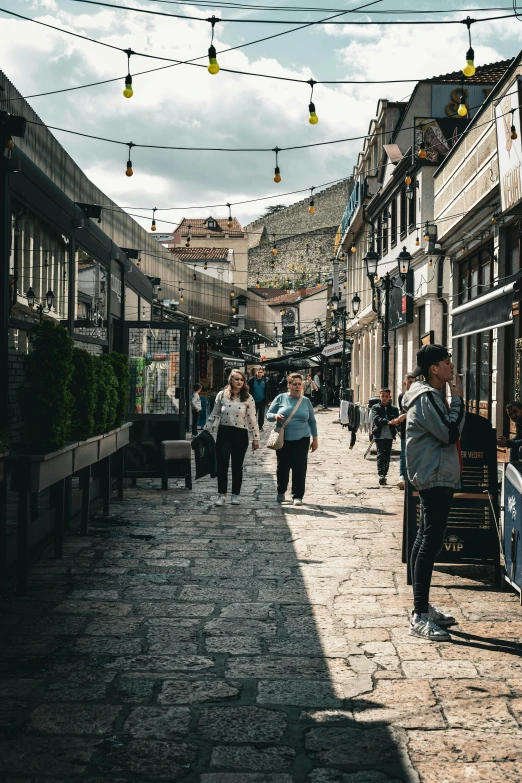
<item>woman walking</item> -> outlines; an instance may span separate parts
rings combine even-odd
[[[301,506],[305,490],[308,450],[315,452],[318,446],[317,426],[312,402],[307,397],[303,397],[303,377],[297,373],[292,373],[288,379],[288,392],[278,395],[272,403],[267,414],[267,419],[282,424],[292,416],[284,428],[284,444],[282,448],[277,450],[277,502],[284,502],[290,475],[292,470],[292,493],[294,506]]]
[[[218,497],[214,504],[221,507],[226,501],[228,485],[228,471],[230,460],[232,464],[232,487],[231,504],[238,505],[243,476],[243,465],[249,441],[249,434],[252,439],[252,450],[259,449],[259,431],[256,415],[255,403],[248,390],[247,379],[242,371],[234,369],[230,373],[227,386],[217,394],[214,407],[205,428],[212,431],[217,426],[216,452],[218,471]]]

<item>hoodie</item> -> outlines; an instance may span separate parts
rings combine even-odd
[[[459,488],[461,472],[457,443],[462,432],[465,416],[463,398],[453,397],[448,411],[444,394],[424,381],[416,381],[404,395],[402,404],[407,413],[406,428],[406,460],[408,479],[418,491],[438,487]]]

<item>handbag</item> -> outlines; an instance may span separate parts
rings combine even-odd
[[[278,450],[282,448],[284,444],[284,431],[287,426],[298,409],[303,399],[302,395],[286,421],[281,427],[276,427],[270,435],[266,444],[266,447],[273,450]]]

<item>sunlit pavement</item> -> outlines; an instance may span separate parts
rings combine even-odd
[[[2,657],[0,770],[3,783],[74,781],[94,783],[142,783],[183,780],[192,783],[381,783],[393,781],[518,783],[522,778],[522,645],[522,614],[517,596],[490,588],[491,575],[482,569],[437,567],[432,600],[458,619],[451,644],[429,644],[407,635],[411,594],[401,560],[402,492],[397,489],[398,455],[393,458],[388,487],[378,486],[375,459],[363,460],[368,436],[361,436],[353,451],[348,450],[348,436],[331,413],[319,413],[320,450],[310,457],[306,496],[301,509],[275,503],[275,454],[265,448],[249,453],[240,506],[214,507],[216,480],[198,480],[190,493],[175,479],[167,492],[156,481],[142,481],[111,506],[111,517],[94,519],[88,537],[68,537],[63,560],[43,559],[32,569],[28,597],[3,602],[5,644]]]

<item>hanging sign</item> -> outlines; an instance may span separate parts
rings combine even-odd
[[[200,355],[199,370],[199,380],[207,380],[208,366],[208,347],[207,343],[202,343],[200,346],[199,357]]]
[[[520,80],[516,79],[510,86],[495,107],[497,142],[497,146],[502,212],[510,209],[522,200],[522,134],[520,116]]]

